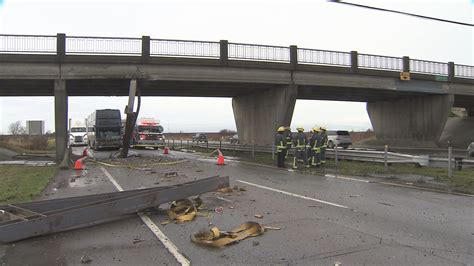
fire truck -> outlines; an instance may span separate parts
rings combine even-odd
[[[164,128],[160,124],[158,120],[151,118],[141,118],[137,120],[135,128],[132,139],[132,146],[135,148],[143,148],[150,147],[156,149],[164,146],[165,142],[165,137],[163,134]]]

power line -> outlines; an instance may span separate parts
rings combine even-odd
[[[433,20],[443,22],[451,23],[465,26],[469,26],[473,27],[474,25],[474,24],[467,23],[463,22],[449,20],[432,17],[426,16],[410,13],[399,11],[381,8],[370,6],[357,4],[353,3],[345,2],[338,0],[327,0],[330,2],[348,5],[358,7],[365,8],[373,10],[388,12],[399,14],[416,17],[419,18]]]

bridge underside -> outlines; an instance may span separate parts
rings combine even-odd
[[[171,96],[194,97],[234,97],[262,92],[271,89],[286,87],[280,84],[260,83],[185,81],[161,81],[139,80],[143,96]],[[299,85],[297,88],[297,99],[316,100],[325,100],[367,102],[389,101],[407,98],[434,95],[438,94],[428,94],[424,92],[391,90],[387,90],[368,88],[362,88],[344,87]],[[69,96],[128,96],[128,92],[130,79],[78,79],[76,80],[66,80],[66,87]],[[54,96],[54,80],[42,79],[0,79],[0,96]],[[474,105],[474,95],[454,95],[453,107],[465,107],[469,108]]]

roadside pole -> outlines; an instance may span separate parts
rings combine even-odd
[[[387,162],[388,154],[388,145],[385,145],[384,150],[384,171],[387,172],[388,170],[388,160]]]
[[[335,161],[336,173],[336,177],[338,177],[338,145],[336,144],[334,149],[335,155]]]
[[[448,142],[448,178],[451,178],[452,176],[452,148],[450,144]]]
[[[275,160],[275,153],[274,149],[275,149],[274,143],[272,143],[272,160]]]
[[[253,139],[252,144],[252,158],[255,158],[255,142]]]

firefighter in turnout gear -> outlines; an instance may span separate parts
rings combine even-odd
[[[309,167],[309,166],[307,158],[307,153],[306,149],[308,142],[308,141],[304,133],[304,129],[302,127],[298,127],[297,130],[298,132],[294,135],[293,140],[293,144],[295,148],[294,152],[296,153],[294,155],[293,168],[297,169],[297,163],[302,159],[304,163],[305,167]]]
[[[277,151],[277,165],[280,169],[285,167],[284,163],[286,154],[286,143],[285,128],[282,126],[278,128],[277,133],[275,140],[275,144]]]
[[[320,155],[321,157],[321,164],[325,164],[326,154],[326,150],[328,142],[328,137],[326,132],[326,128],[322,126],[320,127],[321,133],[320,131],[321,141],[321,151]]]
[[[292,146],[293,140],[293,135],[289,126],[286,126],[285,129],[285,137],[286,143],[285,158],[287,157]]]
[[[321,164],[321,157],[320,159],[321,151],[321,147],[322,141],[320,133],[320,129],[317,127],[313,127],[312,131],[312,135],[309,142],[310,142],[310,149],[311,153],[310,160],[312,166],[319,167]]]

